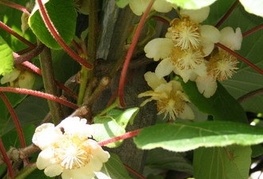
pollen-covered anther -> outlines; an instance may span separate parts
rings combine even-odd
[[[183,17],[180,19],[175,19],[171,22],[171,26],[172,27],[168,28],[168,32],[170,35],[173,41],[175,46],[182,47],[180,48],[185,49],[194,48],[195,49],[200,47],[200,36],[199,25],[196,23],[190,20],[189,17]]]
[[[182,50],[178,47],[174,47],[176,48],[173,48],[171,56],[171,60],[175,66],[181,70],[192,70],[196,68],[196,66],[201,64],[204,60],[202,52],[198,49],[194,50],[195,49]]]
[[[216,79],[220,81],[226,80],[232,77],[234,73],[236,73],[238,61],[235,57],[223,51],[219,51],[218,53],[212,56],[211,57],[208,63],[208,68],[207,66],[208,74],[213,76]]]
[[[174,120],[182,113],[183,113],[185,106],[186,102],[183,98],[182,95],[184,95],[180,92],[178,90],[175,94],[171,94],[171,96],[169,98],[161,99],[158,101],[157,102],[157,106],[158,114],[160,114],[164,113],[165,117],[168,115],[169,115],[172,120]]]

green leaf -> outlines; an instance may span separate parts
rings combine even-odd
[[[124,134],[126,132],[125,129],[128,123],[132,123],[135,117],[139,110],[139,108],[135,107],[136,108],[131,108],[127,109],[124,111],[119,109],[115,109],[115,108],[111,110],[104,116],[97,116],[94,118],[94,122],[93,126],[95,133],[93,137],[98,141],[101,141]],[[122,142],[123,141],[117,141],[119,142],[112,143],[107,145],[107,147],[115,147],[119,146]]]
[[[13,64],[14,60],[13,57],[12,50],[7,44],[1,36],[0,37],[0,65],[1,63],[0,68],[0,75],[4,75],[11,72],[13,69]]]
[[[262,128],[258,127],[251,126],[241,123],[228,122],[216,121],[204,121],[206,122],[192,123],[185,123],[165,124],[161,124],[144,128],[134,140],[137,146],[142,149],[152,149],[160,147],[167,150],[178,152],[193,150],[200,147],[222,147],[232,145],[234,144],[247,146],[257,144],[263,142],[263,132]]]
[[[239,146],[233,145],[235,146],[230,146],[222,148],[200,148],[195,151],[194,160],[194,177],[197,179],[232,179],[236,178],[241,179],[248,179],[249,168],[251,163],[251,151],[250,147]]]
[[[92,125],[93,127],[94,132],[93,136],[95,140],[100,141],[106,140],[114,137],[117,136],[124,134],[126,132],[124,128],[119,125],[114,119],[107,119],[105,118],[103,123],[96,123]],[[117,142],[111,143],[107,145],[106,146],[111,148],[119,146],[122,142],[123,141],[119,141]],[[95,122],[97,122],[96,120]]]
[[[75,10],[74,7],[73,0],[66,0],[68,1],[60,0],[49,0],[45,5],[51,20],[64,41],[68,44],[71,42],[75,34],[76,20],[77,15]],[[38,10],[29,16],[29,25],[30,27],[39,39],[42,42],[47,46],[52,49],[58,49],[62,48],[59,45],[52,36],[47,28],[44,23],[40,15],[39,10]]]
[[[156,169],[171,170],[178,171],[190,174],[193,174],[193,167],[190,163],[185,157],[185,154],[183,153],[177,153],[161,149],[156,149],[148,151],[147,155],[146,166],[151,168],[152,170],[156,168]]]
[[[238,122],[247,122],[246,114],[245,113],[243,109],[240,105],[228,92],[219,82],[216,93],[213,96],[209,98],[205,98],[198,90],[195,83],[190,81],[186,83],[182,83],[183,88],[192,103],[197,106],[198,109],[203,112],[212,115],[214,120],[220,120]]]
[[[202,9],[200,8],[208,6],[210,5],[216,1],[217,0],[200,0],[202,1],[198,0],[166,0],[166,1],[176,5],[177,6],[178,6],[184,9]]]
[[[105,163],[100,172],[104,173],[105,175],[109,177],[109,179],[131,179],[131,178],[128,173],[120,159],[116,154],[111,153],[110,155],[110,159]],[[97,175],[97,179],[106,179],[103,176],[99,177]]]
[[[115,0],[116,2],[116,4],[119,8],[123,8],[129,4],[129,0]]]

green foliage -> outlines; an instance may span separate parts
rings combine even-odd
[[[13,68],[13,55],[12,50],[7,44],[1,36],[0,37],[0,57],[1,55],[0,64],[1,62],[0,69],[0,75],[4,75],[11,72]]]
[[[106,176],[112,178],[110,179],[120,178],[131,179],[131,178],[128,173],[120,158],[119,159],[118,155],[111,153],[111,156],[107,163],[106,162],[101,171],[101,172],[105,174]],[[95,178],[100,179],[105,179],[105,176],[101,175],[100,177],[98,176]]]
[[[75,34],[76,20],[77,15],[73,5],[73,1],[71,0],[66,1],[60,0],[49,0],[45,5],[46,8],[48,12],[50,18],[58,32],[61,36],[64,41],[68,44],[71,42]],[[30,15],[29,20],[28,22],[30,27],[41,42],[52,49],[59,49],[61,48],[52,36],[43,21],[40,14],[39,9],[32,14]]]
[[[240,123],[212,121],[205,121],[207,122],[186,123],[164,124],[160,124],[149,127],[142,130],[139,135],[135,138],[135,142],[138,147],[142,149],[153,149],[159,147],[172,151],[178,152],[182,152],[191,150],[195,149],[199,147],[222,147],[235,144],[247,146],[262,143],[263,141],[263,135],[262,128],[249,126],[245,124]]]
[[[239,146],[233,145],[235,146],[231,146],[220,148],[203,148],[195,150],[194,161],[194,175],[196,179],[223,179],[221,178],[227,179],[231,179],[235,178],[242,179],[247,179],[249,170],[248,169],[250,165],[251,161],[250,157],[251,153],[250,147]]]

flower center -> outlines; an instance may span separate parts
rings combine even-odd
[[[192,48],[196,49],[200,47],[200,36],[199,27],[196,23],[191,21],[189,18],[190,17],[182,17],[182,19],[174,19],[171,23],[171,27],[167,31],[171,33],[171,37],[173,41],[175,46],[178,46],[182,48],[183,49],[187,49]]]
[[[222,81],[232,77],[232,76],[236,71],[238,68],[237,69],[238,60],[234,57],[226,52],[222,51],[217,51],[219,52],[212,56],[211,57],[208,64],[208,74],[212,76],[220,81]]]
[[[61,166],[62,166],[66,169],[74,169],[82,167],[86,165],[90,160],[90,151],[89,149],[84,147],[83,144],[85,141],[78,138],[79,137],[75,137],[69,136],[65,141],[61,141],[60,147],[57,150],[57,154],[59,158],[61,161]]]

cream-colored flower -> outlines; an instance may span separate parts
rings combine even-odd
[[[150,0],[130,0],[129,3],[129,5],[134,14],[135,14],[139,16],[143,14],[150,2]],[[167,2],[164,0],[155,0],[154,4],[153,5],[152,9],[158,12],[166,13],[167,12],[171,11],[173,9],[174,5],[170,4],[172,3]]]
[[[157,102],[157,106],[158,114],[164,114],[164,118],[168,116],[169,116],[169,119],[174,120],[177,118],[186,119],[192,119],[194,118],[194,114],[192,110],[188,104],[189,100],[186,94],[184,94],[183,90],[180,83],[176,81],[173,80],[167,83],[163,78],[158,78],[156,74],[152,72],[148,72],[145,74],[145,78],[147,82],[152,88],[152,90],[139,94],[138,97],[151,97],[147,99],[142,103],[142,106],[151,101],[154,100]]]
[[[180,11],[180,15],[183,16],[187,16],[193,21],[197,23],[200,23],[207,19],[208,16],[210,11],[210,7],[208,6],[206,7],[202,7],[204,8],[194,10],[182,9]]]
[[[234,31],[234,29],[230,27],[225,27],[220,31],[221,35],[219,42],[232,50],[240,50],[242,42],[243,36],[242,38],[242,33],[240,28],[236,28],[236,31]]]
[[[215,91],[216,93],[217,86],[217,82],[215,78],[213,76],[206,74],[207,75],[199,76],[197,77],[195,81],[199,92],[205,96],[203,97],[209,98],[214,95]]]
[[[225,51],[218,49],[220,50],[211,56],[207,65],[207,68],[208,74],[212,76],[216,79],[220,81],[226,80],[232,77],[232,76],[236,71],[238,69],[237,66],[238,62],[237,58],[236,58]]]
[[[9,73],[4,75],[1,79],[1,84],[9,83],[10,86],[15,87],[25,88],[30,89],[32,88],[34,84],[35,78],[34,74],[25,70],[20,70],[15,68],[12,72]]]
[[[36,128],[36,130],[32,140],[34,144],[38,146],[42,150],[38,156],[36,164],[39,169],[42,170],[44,169],[44,173],[49,177],[53,177],[61,174],[63,179],[79,179],[83,178],[87,179],[95,177],[95,172],[99,172],[102,167],[103,163],[107,161],[109,157],[109,153],[103,150],[99,144],[95,140],[91,139],[92,137],[92,132],[91,125],[88,125],[86,119],[81,119],[77,117],[68,117],[56,126],[50,123],[46,123]]]

